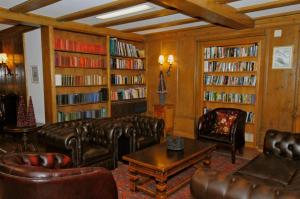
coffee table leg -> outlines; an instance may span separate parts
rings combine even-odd
[[[209,154],[211,153],[207,154],[203,161],[203,165],[207,167],[210,167],[211,163],[211,154]]]
[[[137,190],[136,187],[138,179],[137,173],[134,169],[130,168],[129,167],[129,172],[130,186],[130,190],[134,192]]]
[[[156,179],[156,199],[166,199],[167,197],[167,185],[166,181],[164,181],[160,179]]]

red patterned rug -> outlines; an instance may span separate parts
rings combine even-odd
[[[117,169],[113,170],[113,175],[117,184],[119,196],[119,199],[144,199],[153,198],[148,195],[141,192],[132,193],[129,189],[128,165],[120,163]],[[227,172],[229,174],[246,164],[248,160],[240,158],[237,159],[235,164],[231,164],[231,156],[226,154],[222,154],[217,152],[213,152],[212,158],[211,169],[219,171]],[[177,175],[168,181],[168,186],[173,186],[173,185],[190,176],[192,176],[196,169],[192,167]],[[190,192],[189,183],[187,185],[180,189],[169,197],[171,199],[193,199]],[[154,180],[147,185],[153,189],[155,187]]]

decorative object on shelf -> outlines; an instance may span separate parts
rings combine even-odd
[[[160,64],[160,68],[159,81],[158,89],[157,93],[159,94],[159,99],[160,105],[164,105],[165,104],[165,100],[166,94],[167,93],[166,86],[163,73],[162,70],[162,66],[164,62],[164,56],[162,55],[160,55],[158,59],[158,63]]]
[[[31,96],[29,98],[29,102],[28,109],[26,117],[28,127],[29,126],[36,126],[36,121],[35,116],[34,109]]]
[[[293,46],[281,46],[279,47],[274,47],[273,50],[273,60],[272,69],[291,69],[292,67],[293,48]]]
[[[184,139],[181,137],[170,135],[171,136],[167,136],[167,149],[169,150],[173,150],[177,151],[184,150]]]
[[[25,102],[23,96],[20,96],[20,97],[17,110],[17,127],[26,127],[27,125],[26,112],[27,114]]]
[[[167,60],[169,64],[169,67],[166,73],[168,77],[169,75],[170,77],[171,69],[172,71],[172,66],[174,62],[174,57],[171,53],[168,57],[168,60]]]

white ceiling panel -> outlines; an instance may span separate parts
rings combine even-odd
[[[24,2],[27,0],[0,0],[0,7],[8,9],[9,8],[14,7],[14,6]]]
[[[152,8],[148,10],[140,12],[130,14],[121,16],[119,17],[117,17],[109,19],[104,19],[106,20],[96,18],[97,15],[95,16],[90,17],[82,19],[76,20],[76,22],[83,23],[87,24],[92,25],[100,23],[105,22],[112,20],[114,20],[122,18],[136,15],[140,14],[154,11],[162,9],[162,7],[149,3],[145,3],[146,5],[150,5]]]
[[[255,18],[271,15],[276,14],[280,14],[288,12],[297,11],[299,11],[300,9],[300,4],[295,4],[297,5],[292,5],[278,8],[270,9],[259,11],[248,13],[246,14],[249,16],[253,18]]]
[[[0,25],[0,31],[7,29],[11,27],[13,27],[13,25],[1,24]]]
[[[109,27],[111,28],[119,30],[131,29],[132,28],[140,27],[157,24],[174,21],[184,19],[191,18],[191,17],[181,14],[176,14],[172,15],[161,17],[136,22],[124,24],[116,26]]]
[[[54,18],[58,17],[75,12],[86,9],[94,7],[100,5],[108,3],[115,1],[116,0],[63,0],[56,3],[39,9],[32,12],[32,13],[50,17],[54,17]]]
[[[266,3],[274,1],[275,0],[239,0],[241,1],[231,2],[233,3],[229,3],[227,4],[235,8],[239,8],[249,6],[260,4]]]
[[[162,28],[156,29],[148,30],[137,32],[135,33],[139,34],[143,34],[141,35],[154,33],[161,32],[175,30],[186,28],[195,27],[199,27],[204,26],[210,24],[206,22],[195,22],[193,23],[192,23],[181,25],[174,26]]]

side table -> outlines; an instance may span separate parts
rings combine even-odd
[[[163,105],[154,105],[154,117],[156,117],[164,120],[165,124],[164,137],[166,137],[166,133],[171,132],[173,132],[174,126],[174,105],[170,104],[167,104]]]
[[[21,149],[21,152],[24,152],[29,151],[28,136],[30,134],[37,132],[40,128],[44,126],[45,125],[41,123],[37,123],[36,126],[24,127],[18,127],[14,125],[10,125],[4,126],[3,131],[13,135],[16,135],[21,134],[22,136],[23,145]],[[35,146],[31,144],[34,151],[36,151],[36,150]]]

